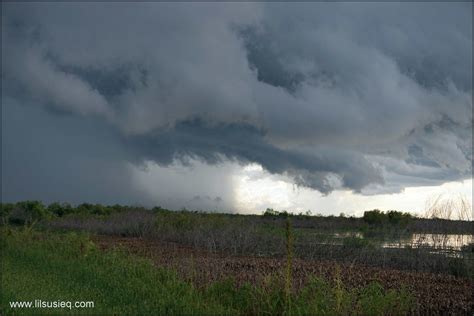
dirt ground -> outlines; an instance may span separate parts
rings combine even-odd
[[[428,315],[438,314],[443,315],[472,315],[474,311],[474,281],[466,279],[458,278],[453,276],[369,267],[356,264],[351,265],[325,261],[307,261],[295,259],[293,263],[293,269],[294,289],[298,288],[305,284],[311,276],[323,277],[327,280],[334,280],[338,275],[347,288],[362,287],[373,281],[377,281],[386,289],[399,289],[404,286],[413,293],[417,302],[417,314]],[[192,282],[197,286],[204,286],[211,282],[231,277],[239,284],[247,282],[254,284],[261,284],[269,275],[278,275],[284,271],[286,263],[285,259],[254,257],[241,257],[212,254],[208,252],[174,243],[153,241],[137,238],[106,236],[96,236],[95,241],[101,249],[107,249],[118,246],[124,247],[134,253],[151,259],[158,266],[171,268],[176,270],[180,276]]]

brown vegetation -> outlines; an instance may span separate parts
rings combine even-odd
[[[295,259],[292,263],[292,288],[297,289],[302,287],[308,280],[310,276],[320,276],[330,280],[335,280],[339,272],[343,285],[349,288],[362,287],[375,280],[388,289],[399,289],[406,286],[416,297],[417,313],[428,314],[471,314],[474,310],[474,301],[472,294],[474,287],[474,281],[447,275],[413,272],[362,266],[357,264],[339,264],[332,261],[319,261]],[[214,281],[229,278],[233,278],[240,286],[246,282],[263,284],[270,278],[281,275],[285,271],[286,263],[285,259],[252,257],[248,256],[228,256],[213,254],[205,250],[182,246],[176,243],[154,241],[138,238],[133,238],[106,236],[96,236],[96,241],[102,249],[120,246],[136,254],[150,258],[158,265],[174,269],[183,277],[192,282],[196,286],[201,287]]]

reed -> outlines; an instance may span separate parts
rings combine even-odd
[[[288,315],[291,315],[291,305],[292,283],[292,264],[294,252],[293,247],[293,242],[294,238],[292,228],[291,219],[287,217],[285,233],[286,231],[286,255],[287,259],[286,266],[285,283],[286,305],[286,310]]]

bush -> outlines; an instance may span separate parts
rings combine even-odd
[[[15,225],[24,225],[29,226],[41,220],[50,218],[53,216],[44,206],[40,201],[24,201],[20,202],[8,207],[9,209],[8,222]]]
[[[54,202],[48,206],[48,212],[57,216],[60,217],[70,214],[74,212],[74,208],[68,203],[65,203],[61,204],[57,202]]]
[[[1,224],[3,225],[7,225],[9,221],[11,214],[15,206],[15,204],[11,203],[2,203],[1,206],[0,210]]]
[[[79,205],[78,205],[76,209],[76,212],[84,214],[101,215],[108,215],[111,213],[112,209],[111,207],[104,206],[100,204],[95,204],[83,203]]]

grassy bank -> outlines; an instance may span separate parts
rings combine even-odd
[[[180,315],[184,314],[273,315],[283,314],[301,315],[328,314],[333,315],[358,314],[363,315],[404,314],[412,307],[413,301],[410,295],[405,291],[385,290],[375,282],[365,287],[351,290],[346,289],[340,279],[326,280],[315,278],[300,290],[288,292],[285,281],[275,277],[260,285],[252,284],[237,287],[231,279],[213,283],[203,288],[197,288],[191,283],[183,281],[173,271],[154,267],[150,261],[131,255],[123,250],[101,251],[85,234],[40,232],[27,229],[2,229],[2,280],[1,315],[28,314],[35,315],[39,313],[58,314],[72,313],[77,314],[137,314]],[[10,301],[34,301],[36,298],[45,301],[94,301],[94,308],[80,309],[13,309],[8,306]]]

